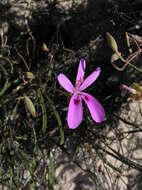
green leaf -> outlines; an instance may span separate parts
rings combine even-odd
[[[27,108],[33,117],[36,117],[36,112],[35,107],[33,103],[29,97],[25,95],[24,96],[25,103],[27,107]]]
[[[11,85],[11,82],[7,81],[9,80],[7,79],[2,90],[0,90],[0,96],[3,96],[8,89]]]
[[[13,186],[13,178],[14,176],[12,168],[10,168],[9,174],[10,176],[9,183],[11,190]]]
[[[111,47],[113,51],[117,52],[118,51],[118,47],[116,42],[112,35],[108,32],[106,34],[106,38],[109,46]]]
[[[49,155],[49,173],[48,171],[49,175],[48,177],[50,188],[53,189],[54,189],[55,178],[55,174],[54,163],[53,159],[50,153]]]
[[[42,132],[45,133],[46,132],[47,124],[47,115],[46,108],[45,104],[44,99],[40,90],[39,88],[38,91],[38,96],[40,100],[40,104],[42,111]]]
[[[118,60],[119,59],[120,59],[119,55],[115,53],[111,56],[111,63],[112,63]]]
[[[4,75],[8,76],[8,73],[2,64],[0,64],[0,70],[3,70],[1,71],[5,74]]]
[[[7,57],[0,57],[0,59],[8,63],[9,63],[11,70],[10,72],[13,73],[13,69],[14,70],[12,61]]]
[[[15,121],[17,119],[18,115],[17,110],[19,109],[17,109],[20,103],[21,99],[18,99],[18,100],[13,110],[12,115]]]
[[[46,95],[46,97],[53,111],[58,124],[60,131],[60,144],[62,145],[64,142],[64,131],[62,125],[61,119],[59,114],[53,102],[50,98],[50,97]]]

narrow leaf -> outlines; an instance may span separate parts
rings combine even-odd
[[[55,175],[54,162],[52,157],[50,153],[49,158],[49,173],[48,171],[49,175],[48,177],[50,188],[52,188],[53,189],[55,181]]]
[[[38,91],[38,96],[40,100],[40,104],[42,111],[42,132],[45,133],[46,132],[47,124],[47,115],[46,108],[45,104],[44,99],[40,90],[39,88]]]
[[[11,82],[7,81],[9,80],[7,79],[4,85],[3,89],[0,90],[0,96],[3,96],[8,89],[11,85]]]
[[[36,118],[36,112],[35,107],[33,103],[29,97],[25,95],[24,94],[25,105],[26,103],[27,108],[34,118],[35,116]]]
[[[50,98],[50,97],[46,95],[46,97],[53,111],[58,124],[60,131],[60,144],[62,145],[64,142],[64,131],[62,125],[61,119],[59,114],[53,102]]]

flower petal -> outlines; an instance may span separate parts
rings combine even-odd
[[[81,91],[85,89],[91,85],[98,77],[101,71],[101,69],[99,66],[94,72],[87,77],[79,88],[80,92]]]
[[[82,84],[85,72],[86,64],[86,63],[85,59],[81,59],[79,65],[76,79],[76,86],[80,86],[78,85]]]
[[[73,93],[75,89],[74,88],[74,87],[68,78],[63,74],[59,74],[58,76],[58,80],[61,86],[67,91],[71,93]]]
[[[68,109],[68,114],[67,119],[69,128],[73,129],[77,128],[80,124],[82,120],[83,114],[82,102],[82,98],[79,96],[73,95],[71,98]]]
[[[99,123],[100,122],[104,121],[105,117],[105,114],[104,109],[100,103],[99,104],[98,100],[91,95],[87,93],[82,92],[81,95],[81,96],[86,103],[92,117],[94,121]]]

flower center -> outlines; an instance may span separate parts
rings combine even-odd
[[[83,82],[83,78],[81,78],[77,81],[76,85],[76,89],[78,89],[81,85]]]

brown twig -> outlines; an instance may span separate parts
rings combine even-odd
[[[136,52],[132,53],[125,59],[122,57],[121,53],[117,50],[115,50],[115,52],[119,57],[124,64],[122,67],[118,67],[114,62],[115,61],[111,61],[112,64],[114,68],[115,68],[119,71],[122,71],[129,65],[139,72],[142,73],[142,70],[137,67],[136,66],[132,64],[133,60],[139,55],[141,54],[142,50],[138,44],[137,40],[133,37],[132,39],[136,45],[138,50]],[[130,44],[128,38],[128,33],[126,33],[127,35],[126,34],[126,39],[129,50],[130,48]]]

